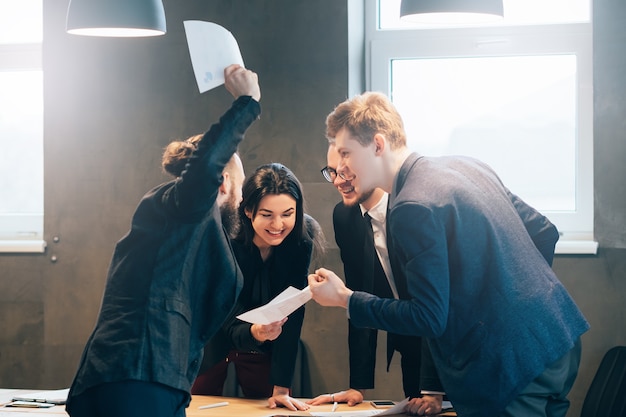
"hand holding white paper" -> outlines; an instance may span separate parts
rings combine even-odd
[[[268,303],[264,305],[248,311],[237,316],[238,319],[246,322],[266,325],[280,320],[288,316],[294,311],[303,305],[311,299],[311,292],[308,286],[301,290],[289,286]]]
[[[221,85],[225,82],[224,75],[224,69],[231,64],[238,64],[244,66],[242,57],[236,40],[230,32],[220,25],[210,22],[191,20],[184,22],[187,42],[194,72],[200,93],[202,93]]]

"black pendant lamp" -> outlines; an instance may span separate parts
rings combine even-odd
[[[71,0],[68,8],[66,26],[67,32],[71,34],[94,36],[125,37],[141,37],[162,35],[166,33],[166,22],[164,8],[161,0]]]
[[[504,15],[503,0],[402,0],[400,14],[401,20],[414,21],[418,22],[451,23],[467,22],[469,23],[491,21],[501,19]]]

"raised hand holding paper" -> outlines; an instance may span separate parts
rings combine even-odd
[[[237,42],[232,34],[223,27],[215,23],[195,20],[183,21],[186,34],[188,47],[194,72],[200,93],[205,92],[224,83],[224,69],[231,64],[238,64],[244,66],[240,51]]]

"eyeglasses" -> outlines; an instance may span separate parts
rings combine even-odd
[[[324,178],[329,182],[333,184],[338,175],[341,179],[346,180],[351,180],[355,178],[355,176],[350,177],[348,176],[343,172],[338,173],[335,169],[328,166],[326,166],[320,170]]]

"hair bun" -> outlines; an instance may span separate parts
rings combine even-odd
[[[198,140],[192,140],[201,135],[196,135],[184,141],[177,140],[172,142],[166,146],[162,158],[162,167],[164,171],[176,177],[180,176],[193,152],[196,150]]]

